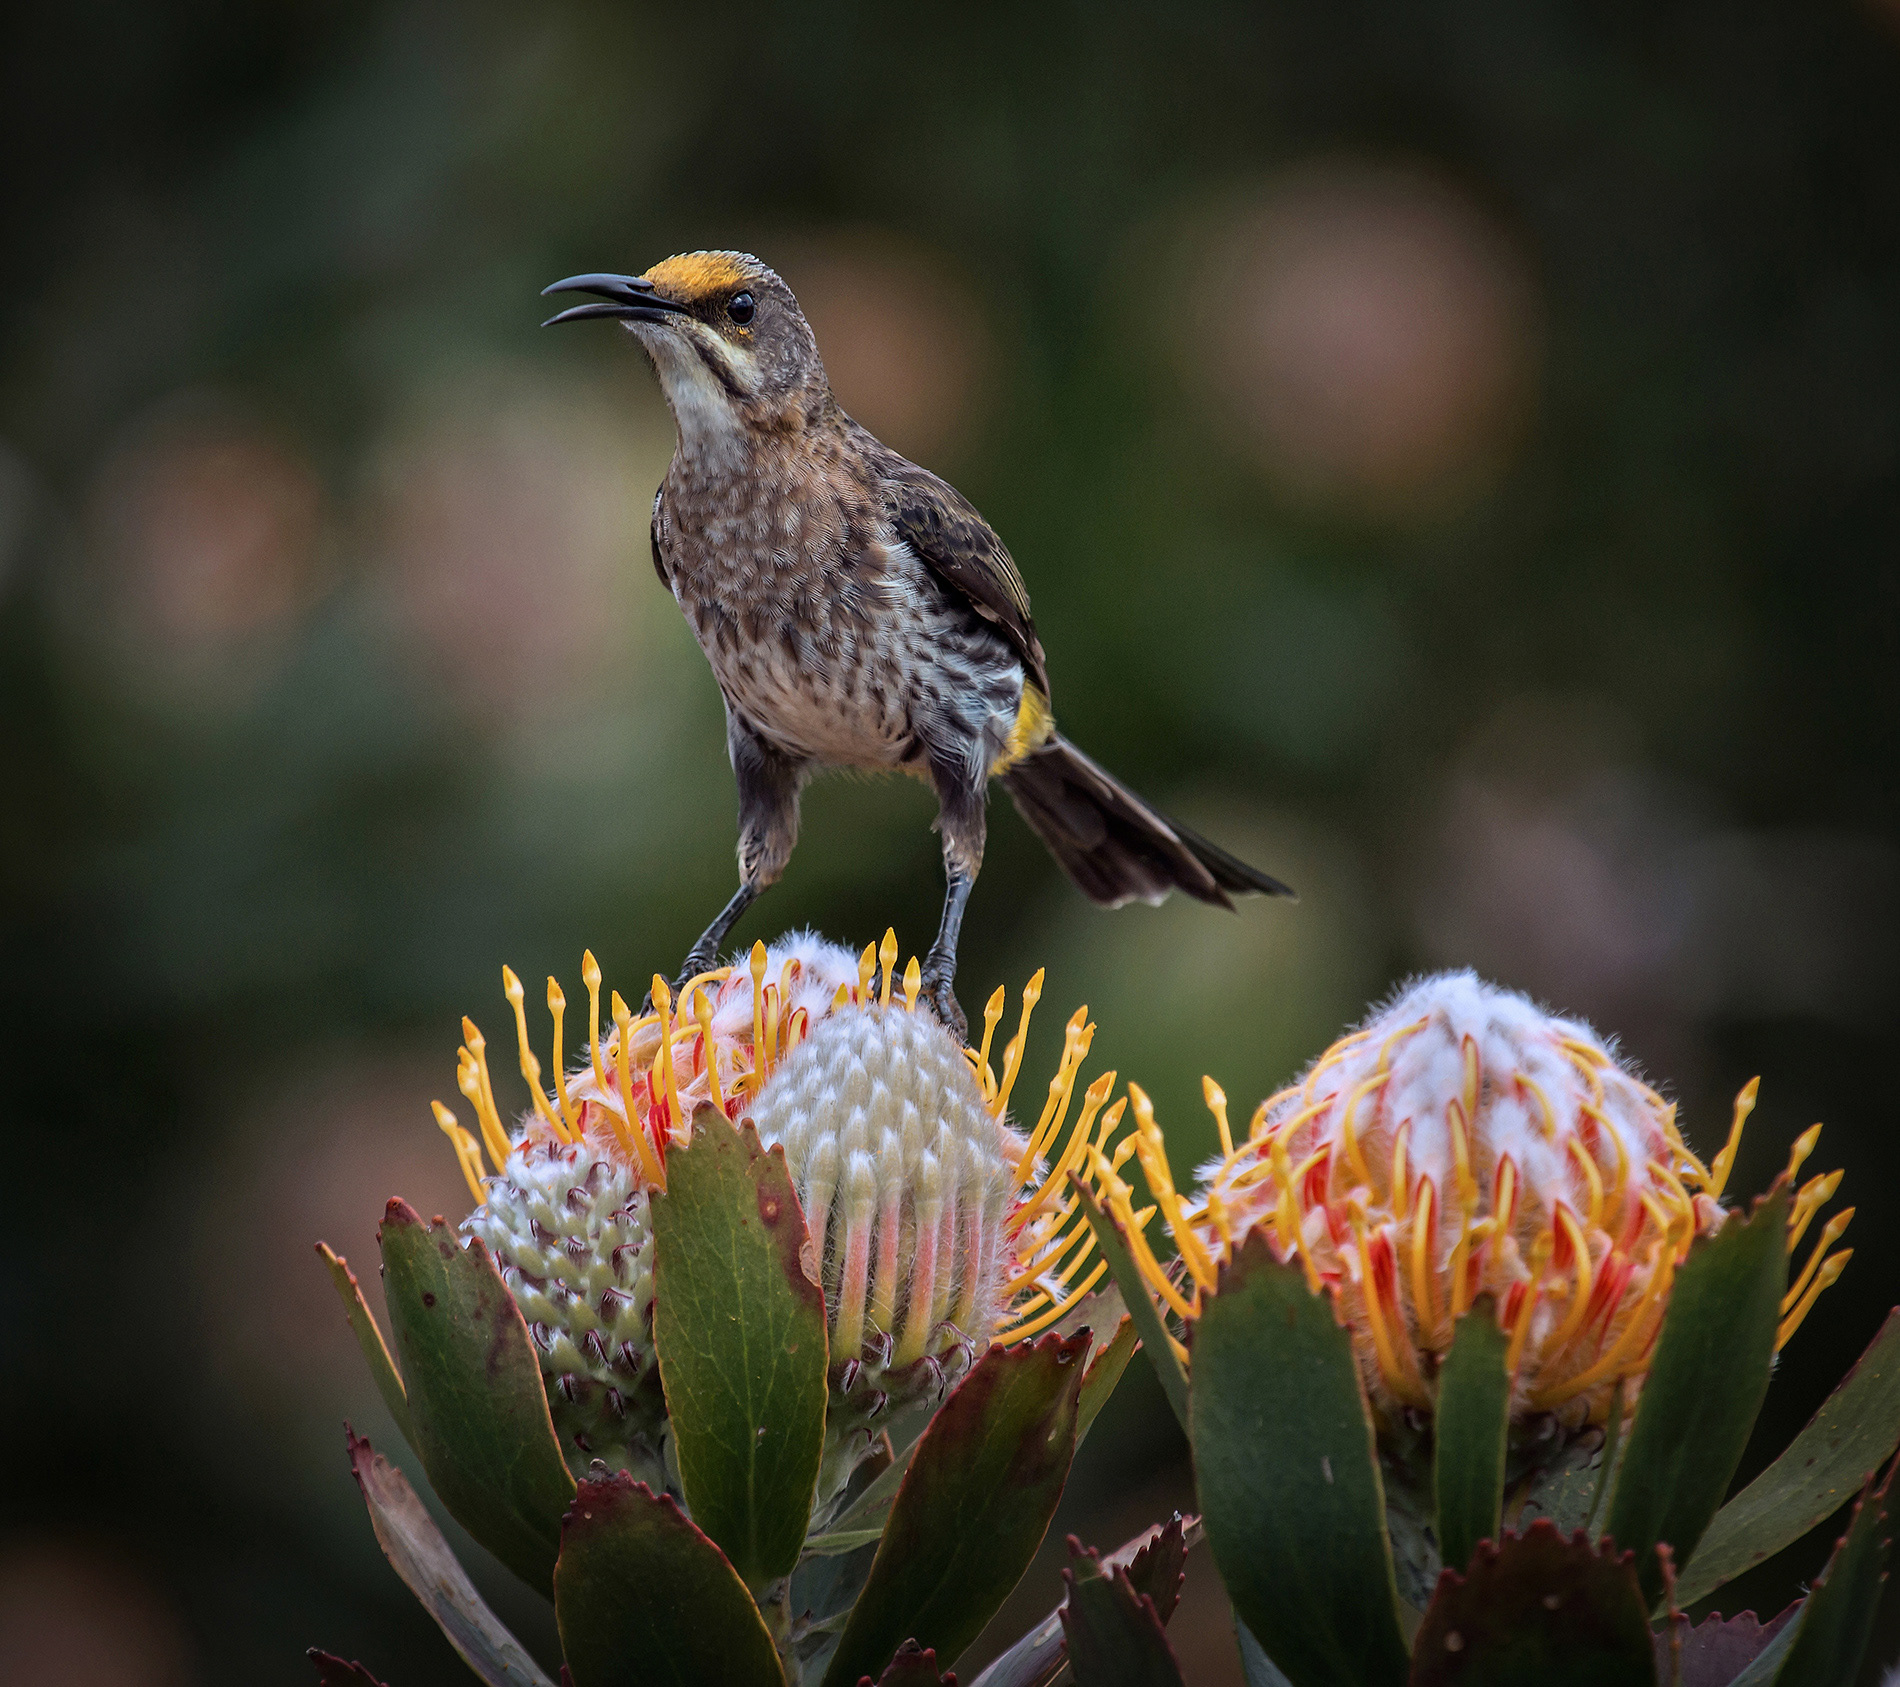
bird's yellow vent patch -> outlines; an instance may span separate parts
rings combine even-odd
[[[1017,716],[1003,750],[989,769],[991,777],[998,776],[1044,745],[1053,733],[1054,719],[1047,700],[1032,684],[1025,683]]]
[[[725,252],[696,252],[669,257],[649,269],[643,277],[669,298],[686,304],[742,286],[752,279],[750,267],[757,262],[741,254]]]

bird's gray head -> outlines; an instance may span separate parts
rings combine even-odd
[[[638,277],[607,274],[575,275],[543,291],[598,294],[600,301],[572,307],[550,319],[550,323],[602,317],[622,319],[640,340],[656,370],[685,445],[713,448],[747,430],[796,430],[806,425],[830,405],[830,391],[814,336],[792,292],[774,271],[752,255],[732,252],[696,252],[667,258]]]

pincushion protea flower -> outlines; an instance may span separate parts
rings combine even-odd
[[[1547,1015],[1524,997],[1460,972],[1422,979],[1321,1055],[1296,1083],[1260,1103],[1245,1142],[1232,1143],[1223,1094],[1205,1081],[1224,1153],[1204,1168],[1192,1199],[1176,1193],[1148,1098],[1130,1085],[1137,1129],[1096,1170],[1144,1274],[1174,1313],[1190,1321],[1216,1283],[1216,1265],[1256,1226],[1264,1226],[1279,1258],[1300,1260],[1311,1288],[1332,1288],[1374,1401],[1426,1408],[1457,1318],[1487,1294],[1506,1333],[1515,1412],[1552,1412],[1573,1426],[1604,1419],[1617,1383],[1639,1383],[1668,1301],[1674,1273],[1698,1235],[1712,1235],[1730,1216],[1722,1198],[1758,1084],[1740,1092],[1726,1145],[1707,1167],[1686,1145],[1669,1104],[1583,1022]],[[1830,1251],[1853,1215],[1850,1208],[1832,1218],[1785,1299],[1777,1345],[1785,1343],[1852,1253]],[[1165,1270],[1140,1236],[1130,1190],[1118,1173],[1136,1154],[1179,1246],[1181,1269]],[[1791,1205],[1790,1252],[1841,1181],[1837,1172],[1808,1180]],[[1796,1141],[1788,1168],[1792,1180],[1819,1140],[1818,1124]]]
[[[1006,999],[1000,988],[987,1004],[981,1047],[963,1050],[918,1003],[920,968],[914,957],[898,981],[894,933],[880,947],[857,956],[808,934],[753,948],[747,966],[721,967],[687,983],[677,1007],[663,979],[653,979],[653,1011],[637,1016],[613,993],[610,1032],[601,1035],[601,974],[590,952],[582,963],[590,1003],[584,1062],[566,1066],[566,998],[552,978],[546,995],[553,1020],[552,1094],[530,1040],[523,987],[511,970],[503,975],[532,1106],[512,1132],[503,1124],[481,1032],[466,1019],[457,1080],[478,1127],[471,1131],[441,1102],[434,1106],[478,1205],[462,1227],[488,1244],[531,1329],[569,1462],[604,1457],[644,1473],[658,1469],[664,1412],[650,1337],[654,1287],[648,1194],[666,1187],[668,1156],[690,1143],[693,1113],[707,1105],[754,1124],[764,1145],[781,1147],[803,1208],[828,1307],[833,1387],[827,1491],[838,1483],[891,1409],[936,1396],[987,1345],[1019,1342],[1063,1318],[1105,1271],[1067,1179],[1107,1146],[1124,1108],[1106,1105],[1116,1074],[1097,1077],[1069,1123],[1076,1079],[1095,1032],[1084,1007],[1069,1020],[1062,1057],[1033,1128],[1017,1130],[1008,1112],[1043,974],[1030,982],[998,1076],[989,1058]]]

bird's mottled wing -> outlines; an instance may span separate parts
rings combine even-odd
[[[660,545],[661,502],[664,495],[664,486],[656,493],[650,519],[649,534],[653,565],[661,584],[671,592],[671,581],[662,556]]]
[[[888,511],[896,531],[941,579],[968,600],[978,613],[996,625],[1020,656],[1030,679],[1047,698],[1049,690],[1044,653],[1033,624],[1026,587],[1006,547],[973,506],[946,482],[912,464],[886,470],[883,482]]]

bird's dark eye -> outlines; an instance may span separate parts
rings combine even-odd
[[[754,318],[756,306],[753,297],[749,292],[743,291],[730,298],[727,307],[727,313],[734,322],[744,326]]]

